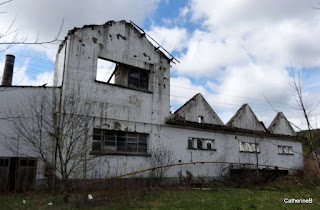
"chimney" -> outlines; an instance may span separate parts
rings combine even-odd
[[[6,58],[4,68],[2,80],[2,86],[11,86],[12,84],[12,80],[14,65],[15,56],[9,54],[5,56],[7,57]]]

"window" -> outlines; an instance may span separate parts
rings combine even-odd
[[[190,138],[188,140],[188,149],[192,149],[193,147],[193,140],[194,139]]]
[[[214,140],[212,139],[196,138],[190,137],[188,140],[188,149],[206,150],[215,150],[214,145]]]
[[[197,139],[197,149],[202,149],[202,143],[203,139]]]
[[[199,116],[198,119],[198,123],[203,123],[203,118],[204,120],[203,116]]]
[[[292,155],[293,154],[292,147],[293,146],[278,146],[278,154],[285,154]]]
[[[20,166],[27,166],[27,164],[28,160],[26,159],[21,159],[20,162]]]
[[[149,91],[149,71],[147,70],[134,67],[121,63],[113,62],[103,58],[98,58],[97,63],[96,81],[105,83],[112,84],[119,86],[131,88],[137,90],[145,91]]]
[[[0,167],[7,167],[9,164],[9,159],[7,158],[0,158]]]
[[[115,81],[114,75],[117,64],[114,62],[113,62],[106,60],[98,58],[97,62],[97,66],[96,79],[97,81],[106,82],[114,85]]]
[[[256,152],[260,152],[259,149],[259,144],[255,143],[244,142],[240,142],[239,144],[240,152],[252,152],[252,153]]]
[[[93,132],[93,138],[92,151],[95,152],[104,152],[108,153],[113,152],[138,153],[147,153],[147,140],[148,134],[128,132],[108,130],[98,129],[94,129]]]
[[[129,70],[128,79],[128,87],[136,89],[148,91],[149,76],[148,71],[141,69],[131,67]]]

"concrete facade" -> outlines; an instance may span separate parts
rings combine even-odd
[[[221,164],[214,164],[184,165],[170,168],[167,173],[168,177],[186,176],[187,170],[195,177],[220,177],[228,173],[229,167],[233,164],[255,164],[258,156],[260,168],[271,167],[284,168],[291,171],[303,167],[302,145],[282,113],[278,124],[267,130],[247,104],[243,105],[231,120],[225,126],[200,93],[199,93],[174,113],[170,114],[170,59],[156,46],[152,45],[143,32],[139,31],[135,26],[124,21],[115,22],[110,21],[103,25],[91,25],[69,31],[68,35],[61,45],[57,54],[54,77],[54,84],[61,92],[62,100],[66,99],[75,85],[80,85],[81,89],[77,96],[90,105],[93,111],[90,115],[93,128],[109,135],[108,131],[112,131],[117,139],[116,143],[110,142],[112,151],[103,150],[107,142],[99,146],[101,152],[94,152],[91,146],[99,141],[89,139],[87,155],[92,158],[88,164],[94,166],[83,174],[75,174],[73,178],[104,178],[145,169],[151,167],[148,160],[151,149],[163,146],[172,151],[176,163],[202,162],[219,161],[229,163]],[[108,60],[116,63],[118,67],[115,73],[115,84],[96,81],[97,63],[98,58]],[[147,135],[147,152],[129,152],[129,139],[125,140],[127,152],[119,151],[120,135]],[[21,99],[28,96],[27,89],[17,88],[4,100],[0,102],[1,110],[5,110],[21,103],[17,98]],[[137,85],[148,82],[147,89],[130,88],[128,78],[131,73],[133,80],[138,75]],[[289,147],[294,152],[290,154],[279,154],[279,145]],[[43,179],[43,169],[39,165],[37,179]],[[249,147],[247,151],[239,151],[242,144]],[[149,171],[136,176],[149,177]],[[142,81],[142,73],[148,76],[148,80]],[[7,137],[1,136],[1,141],[8,141]],[[5,122],[1,122],[1,129],[5,128]],[[3,153],[5,148],[1,148],[1,157]],[[15,154],[7,154],[3,156],[9,156]]]

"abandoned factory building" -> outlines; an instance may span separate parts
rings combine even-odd
[[[152,152],[161,147],[173,162],[182,164],[168,169],[164,176],[174,178],[183,177],[190,173],[195,178],[217,178],[227,175],[231,168],[244,167],[258,167],[265,170],[272,169],[285,170],[290,173],[300,169],[303,165],[302,144],[283,113],[278,112],[268,129],[258,119],[248,104],[244,104],[225,125],[200,93],[196,95],[173,113],[170,112],[170,64],[175,61],[159,46],[153,44],[141,28],[125,21],[110,21],[102,25],[90,25],[70,30],[64,41],[60,45],[56,58],[53,82],[53,87],[11,86],[12,70],[5,70],[0,93],[1,132],[0,139],[0,179],[1,189],[22,189],[43,183],[48,179],[48,164],[53,164],[55,155],[50,151],[45,161],[33,144],[23,144],[27,137],[18,133],[26,129],[8,117],[20,113],[38,96],[47,97],[44,103],[34,103],[34,109],[42,110],[44,105],[50,103],[57,114],[85,115],[90,119],[81,125],[87,128],[87,138],[78,138],[86,141],[86,150],[80,153],[84,156],[76,164],[78,170],[69,174],[71,178],[99,179],[132,172],[152,167]],[[97,78],[98,60],[105,60],[113,64],[111,77],[103,81]],[[82,113],[79,105],[73,114],[65,106],[70,98],[77,99],[91,109]],[[53,145],[51,136],[41,137],[40,147]],[[135,175],[139,177],[150,177],[152,170]],[[181,163],[216,162],[221,164],[183,164]],[[14,57],[7,54],[8,65],[13,64]],[[72,168],[76,160],[71,158],[68,168]],[[39,125],[28,125],[34,129]],[[69,148],[63,148],[67,153]],[[34,134],[33,138],[40,138]]]

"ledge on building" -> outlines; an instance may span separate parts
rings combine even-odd
[[[260,152],[252,151],[240,151],[240,153],[249,153],[258,154],[262,152],[258,151]]]
[[[278,153],[278,155],[295,155],[293,153],[287,154],[289,153]]]
[[[102,156],[107,155],[113,155],[128,156],[147,156],[147,157],[151,156],[150,154],[146,153],[130,152],[119,152],[113,151],[107,152],[91,151],[90,150],[90,155]]]
[[[204,149],[190,148],[186,148],[189,150],[193,150],[197,151],[195,150],[202,151],[218,151],[215,149]]]
[[[129,87],[116,84],[114,84],[110,83],[97,80],[95,80],[95,82],[108,85],[113,86],[115,86],[121,88],[132,90],[136,91],[143,92],[151,94],[154,92],[147,90],[149,91],[145,90],[144,90],[132,88]]]

